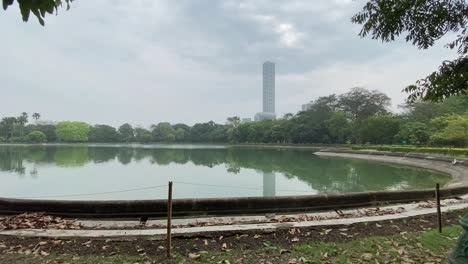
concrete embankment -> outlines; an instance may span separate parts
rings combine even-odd
[[[434,190],[421,190],[417,191],[390,191],[357,193],[330,195],[304,196],[260,197],[207,199],[175,199],[173,203],[173,212],[174,216],[201,215],[224,215],[257,214],[277,212],[306,212],[345,208],[351,208],[410,202],[433,199],[434,195]],[[165,216],[167,211],[167,200],[126,201],[64,201],[42,200],[22,200],[1,198],[0,203],[0,214],[12,214],[26,212],[44,212],[48,214],[69,217],[116,218],[148,216],[159,217]],[[461,187],[445,188],[441,190],[441,198],[457,197],[468,192],[468,187]]]

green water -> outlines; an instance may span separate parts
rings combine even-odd
[[[234,197],[298,195],[386,190],[408,190],[434,187],[435,183],[445,184],[450,180],[449,176],[413,168],[367,161],[336,158],[326,158],[313,155],[314,151],[309,149],[283,149],[232,147],[205,145],[104,145],[64,145],[22,146],[0,145],[0,197],[81,200],[140,199],[158,199],[167,197],[167,181],[174,181],[174,198]]]

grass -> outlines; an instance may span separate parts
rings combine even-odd
[[[439,234],[436,230],[427,231],[422,233],[408,234],[403,234],[395,236],[383,237],[373,237],[361,240],[357,240],[346,243],[318,243],[310,245],[300,245],[296,246],[294,251],[300,255],[313,262],[329,261],[332,263],[347,263],[351,260],[354,263],[370,261],[377,263],[411,262],[407,260],[411,260],[419,263],[426,262],[439,262],[446,258],[449,252],[454,246],[458,237],[462,231],[462,228],[458,226],[451,226],[443,229],[443,234]]]
[[[142,264],[155,263],[266,263],[390,263],[438,263],[445,262],[449,251],[453,249],[459,236],[463,230],[458,224],[445,227],[441,235],[435,230],[413,233],[402,233],[398,235],[372,237],[341,243],[326,243],[322,242],[310,243],[302,243],[298,242],[290,250],[286,251],[279,246],[266,242],[261,249],[239,251],[241,250],[224,251],[220,250],[207,252],[194,252],[201,255],[195,259],[184,255],[176,254],[172,260],[168,262],[163,256],[113,255],[115,256],[101,255],[71,256],[70,255],[28,256],[17,254],[5,254],[0,257],[0,263],[20,263],[24,264],[41,263],[57,263],[96,264],[106,263],[110,264],[119,263],[138,263]]]
[[[381,151],[402,152],[414,152],[431,154],[446,155],[458,157],[468,157],[468,148],[462,148],[440,147],[422,147],[418,146],[398,145],[353,145],[351,149],[355,150],[372,149]]]

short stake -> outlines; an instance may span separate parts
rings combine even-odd
[[[167,258],[171,258],[171,251],[172,245],[171,247],[172,242],[171,235],[171,230],[172,210],[172,185],[173,185],[172,181],[169,182],[168,191],[168,202],[167,207],[168,211],[167,220]]]
[[[439,233],[442,233],[442,221],[440,201],[440,196],[439,183],[437,183],[436,186],[435,194],[436,198],[437,214],[438,227]]]

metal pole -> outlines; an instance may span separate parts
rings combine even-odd
[[[168,191],[168,202],[167,207],[168,211],[167,220],[167,258],[171,258],[171,234],[171,230],[172,210],[172,185],[173,185],[172,181],[169,182]]]
[[[437,183],[436,186],[435,196],[436,196],[437,214],[438,227],[439,233],[442,233],[442,220],[440,204],[440,196],[439,183]]]

